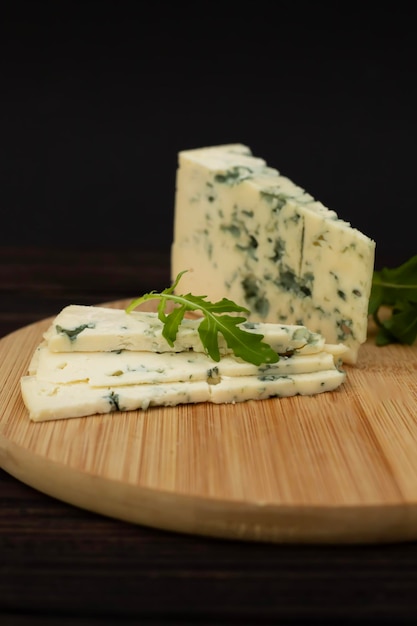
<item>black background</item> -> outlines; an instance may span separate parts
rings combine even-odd
[[[258,155],[377,242],[376,266],[391,256],[404,261],[417,252],[414,232],[416,160],[416,41],[412,3],[372,8],[363,4],[289,2],[235,3],[193,2],[176,3],[116,2],[34,2],[4,2],[1,9],[1,126],[0,245],[25,244],[63,246],[96,245],[126,247],[156,246],[168,250],[172,239],[175,175],[178,150],[232,142],[244,142]]]

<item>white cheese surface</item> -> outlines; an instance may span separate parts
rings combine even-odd
[[[31,420],[38,421],[79,417],[118,411],[145,410],[153,406],[174,406],[179,404],[204,402],[223,403],[234,403],[252,400],[267,399],[273,397],[287,397],[297,395],[312,395],[334,390],[345,381],[345,373],[336,369],[317,372],[289,375],[268,376],[261,378],[253,376],[225,377],[216,384],[211,384],[204,380],[106,387],[93,387],[85,382],[62,384],[39,380],[36,376],[26,376],[21,379],[22,396]]]
[[[218,382],[221,377],[246,376],[256,376],[260,377],[312,372],[332,369],[336,366],[333,354],[325,351],[313,354],[297,354],[287,357],[281,357],[277,363],[264,365],[259,367],[225,354],[218,363],[205,354],[190,351],[177,353],[173,352],[162,353],[123,351],[119,353],[111,352],[78,352],[64,353],[50,352],[45,343],[37,349],[29,367],[29,374],[36,375],[39,380],[57,383],[87,382],[92,386],[118,386],[136,384],[156,384],[162,382],[184,382],[198,380]]]
[[[198,326],[202,319],[184,319],[180,325],[174,347],[170,346],[162,334],[163,324],[159,319],[157,313],[136,311],[127,314],[124,310],[84,305],[69,305],[58,314],[44,335],[49,350],[55,352],[86,351],[97,352],[124,350],[162,352],[180,352],[190,350],[197,352],[205,352],[198,333]],[[277,353],[284,353],[288,350],[298,349],[304,353],[316,353],[321,351],[325,344],[324,337],[318,333],[312,332],[304,325],[291,325],[248,322],[240,325],[245,331],[264,335],[263,341],[269,344]],[[219,334],[219,346],[222,353],[230,352],[222,336]]]

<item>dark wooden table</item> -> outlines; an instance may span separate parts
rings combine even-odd
[[[319,624],[417,624],[417,543],[381,545],[342,546],[280,545],[221,540],[172,533],[126,523],[81,510],[40,493],[0,470],[0,622],[2,626],[128,624],[210,625]],[[0,337],[27,324],[56,314],[63,306],[73,303],[97,304],[130,297],[169,285],[169,251],[163,250],[38,249],[34,248],[4,248],[0,250]]]

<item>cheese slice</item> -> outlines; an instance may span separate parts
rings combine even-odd
[[[114,352],[72,352],[66,353],[50,352],[45,341],[36,350],[30,364],[28,374],[36,376],[39,380],[55,383],[87,382],[91,386],[99,387],[165,383],[203,380],[214,383],[225,377],[255,376],[263,377],[289,375],[335,369],[338,358],[333,353],[324,351],[313,354],[301,354],[295,353],[291,356],[283,357],[276,363],[257,366],[230,355],[224,355],[218,363],[205,354],[191,351],[177,353],[173,352],[161,353],[128,351]]]
[[[68,352],[75,351],[102,352],[124,350],[160,352],[181,352],[191,350],[198,352],[205,352],[197,330],[202,319],[184,319],[179,327],[177,337],[172,348],[162,335],[163,325],[155,312],[133,311],[128,314],[123,309],[84,305],[69,305],[58,314],[44,335],[49,350],[55,352]],[[307,354],[321,352],[325,344],[324,337],[318,333],[312,332],[304,325],[291,325],[251,322],[244,322],[241,326],[245,331],[264,335],[263,341],[267,343],[279,354],[283,354],[289,350],[297,350],[301,353]],[[222,335],[219,335],[219,347],[222,354],[230,353]],[[336,350],[346,351],[343,345],[333,344]]]
[[[275,169],[267,166],[264,160],[253,156],[249,147],[241,143],[181,151],[178,156],[173,239],[171,257],[172,281],[182,270],[189,270],[181,278],[177,291],[200,294],[202,289],[210,301],[226,297],[250,309],[250,321],[303,325],[322,335],[329,344],[343,343],[347,348],[343,358],[346,363],[356,363],[360,346],[367,339],[368,307],[374,264],[375,242],[355,228]]]
[[[186,319],[180,324],[175,346],[171,348],[162,335],[163,325],[156,313],[135,311],[129,314],[123,310],[104,307],[70,305],[62,310],[56,317],[33,354],[26,375],[21,378],[22,397],[31,420],[38,421],[85,416],[116,411],[144,410],[152,406],[174,406],[185,403],[231,403],[274,397],[285,397],[298,394],[307,395],[333,390],[342,384],[347,374],[341,369],[342,357],[347,348],[342,344],[327,344],[322,336],[301,325],[290,325],[254,323],[241,324],[249,332],[261,332],[264,338],[281,355],[278,362],[259,366],[248,363],[230,353],[225,343],[219,361],[214,361],[205,353],[198,334],[199,319]]]
[[[22,397],[32,421],[41,421],[81,417],[118,411],[145,410],[154,406],[175,406],[179,404],[208,402],[217,403],[234,403],[278,397],[288,397],[296,395],[313,395],[337,389],[345,380],[345,372],[335,369],[310,373],[259,377],[255,376],[225,377],[216,384],[211,384],[204,380],[119,386],[93,387],[85,382],[66,384],[53,383],[39,380],[36,376],[25,376],[21,378],[21,387]]]

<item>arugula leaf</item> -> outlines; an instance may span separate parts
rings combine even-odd
[[[368,308],[368,312],[373,318],[378,328],[376,339],[376,345],[383,346],[392,343],[413,344],[417,337],[417,254],[395,269],[384,268],[380,271],[374,271],[371,291]],[[386,319],[381,319],[380,309],[385,306],[391,308],[390,316]]]
[[[244,316],[229,316],[225,313],[249,313],[249,310],[225,298],[215,303],[206,300],[207,296],[196,296],[189,293],[184,295],[176,295],[174,291],[186,269],[178,274],[173,284],[161,292],[152,291],[139,297],[131,302],[125,310],[129,313],[143,302],[153,299],[158,299],[158,316],[164,325],[162,334],[170,346],[174,345],[178,330],[186,312],[200,310],[204,315],[198,327],[198,332],[202,343],[207,353],[213,360],[218,362],[220,358],[218,339],[218,333],[222,334],[228,347],[233,351],[235,355],[252,364],[259,365],[266,363],[273,363],[279,361],[279,355],[266,343],[262,341],[264,335],[246,331],[237,326],[247,320]],[[166,314],[166,306],[168,301],[172,301],[175,305],[172,311]]]

